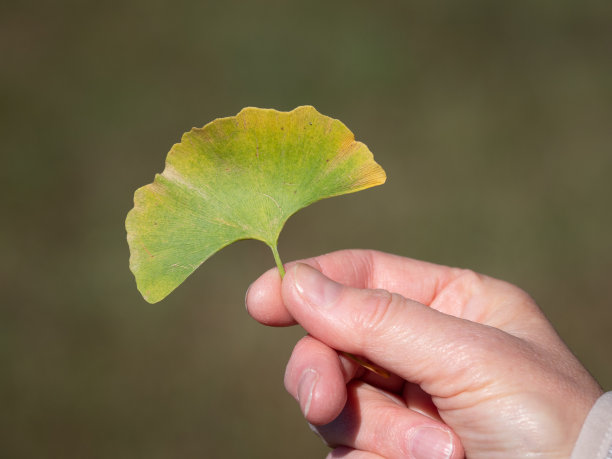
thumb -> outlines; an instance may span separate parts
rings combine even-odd
[[[419,384],[432,395],[450,395],[439,392],[449,388],[450,381],[454,390],[475,362],[491,362],[492,356],[481,354],[489,352],[485,343],[487,338],[499,338],[505,334],[496,329],[445,314],[422,304],[384,290],[357,289],[344,286],[331,280],[310,266],[298,263],[288,270],[282,285],[283,300],[289,312],[311,335],[335,349],[363,356],[409,381]]]

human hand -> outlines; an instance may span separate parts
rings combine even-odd
[[[522,457],[553,458],[569,457],[586,415],[602,390],[567,348],[532,299],[517,287],[470,271],[436,265],[378,252],[353,250],[337,252],[290,265],[282,283],[275,268],[267,272],[251,285],[246,298],[247,310],[257,321],[278,327],[298,323],[310,333],[297,344],[286,369],[285,387],[298,401],[305,416],[329,445],[336,448],[329,457],[362,458],[393,457],[434,458],[495,458]],[[338,355],[337,350],[363,356],[394,373],[388,380],[366,371],[353,362]]]

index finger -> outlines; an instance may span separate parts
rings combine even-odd
[[[299,261],[314,267],[327,277],[344,285],[357,288],[382,289],[398,294],[423,304],[430,305],[441,290],[457,276],[459,270],[444,266],[372,250],[343,250]],[[249,287],[245,299],[247,310],[254,319],[266,325],[275,326],[288,326],[297,323],[284,306],[281,296],[281,279],[277,269],[273,268],[262,275]]]

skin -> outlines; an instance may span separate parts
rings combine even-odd
[[[246,294],[247,311],[258,321],[269,326],[301,325],[309,334],[297,343],[286,369],[285,387],[296,398],[307,421],[332,449],[329,458],[371,459],[383,457],[436,458],[568,458],[590,408],[603,391],[565,345],[530,296],[513,285],[467,270],[447,267],[373,251],[347,250],[289,264],[282,282],[276,269],[270,270],[253,283]],[[390,371],[393,375],[387,379],[366,370],[337,352],[357,354]]]

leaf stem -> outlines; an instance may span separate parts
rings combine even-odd
[[[369,361],[364,358],[344,351],[340,351],[341,354],[357,363],[366,369],[384,378],[389,378],[390,374],[387,370]]]
[[[283,276],[284,278],[285,272],[284,267],[279,255],[276,244],[274,246],[270,246],[271,249],[279,272],[282,280]]]

